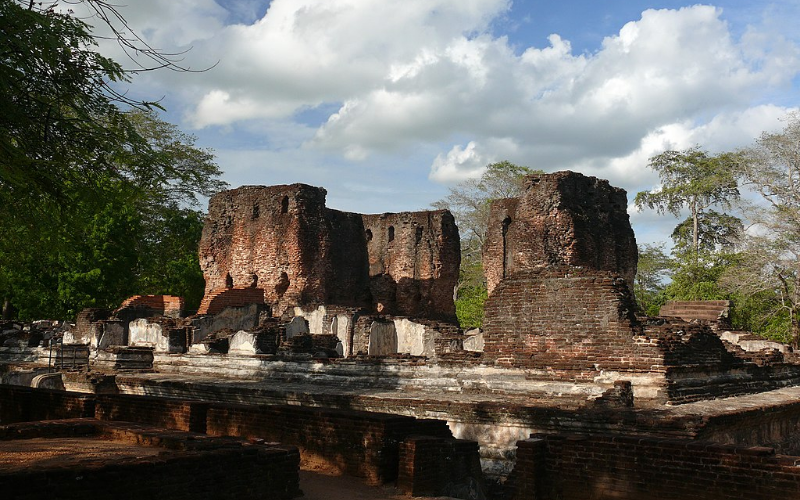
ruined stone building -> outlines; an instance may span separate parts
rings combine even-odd
[[[132,421],[212,435],[248,437],[295,446],[299,452],[374,483],[396,482],[406,494],[533,499],[800,498],[800,357],[788,347],[731,330],[725,320],[730,303],[672,303],[656,318],[637,316],[632,289],[637,259],[636,243],[626,210],[626,194],[606,181],[570,172],[527,176],[521,196],[493,202],[482,262],[489,290],[482,332],[467,335],[456,325],[453,292],[459,269],[459,238],[453,218],[447,210],[361,216],[325,207],[325,190],[301,184],[269,187],[247,186],[213,196],[200,247],[200,261],[207,290],[198,314],[184,317],[179,297],[132,297],[116,311],[85,311],[56,347],[21,344],[0,351],[11,368],[2,373],[3,382],[61,389],[50,392],[0,386],[0,422],[77,416]],[[281,492],[297,492],[296,479],[270,469]],[[272,449],[284,471],[294,459],[290,449]],[[48,372],[82,356],[84,371]]]
[[[215,304],[230,290],[252,289],[263,295],[264,302],[273,307],[273,314],[279,315],[292,307],[313,304],[354,307],[381,314],[453,320],[455,312],[452,296],[457,281],[460,256],[459,237],[452,215],[446,211],[406,212],[397,214],[365,215],[338,211],[325,207],[326,190],[302,184],[284,186],[247,186],[221,193],[210,199],[208,219],[200,245],[200,262],[206,281],[206,295],[199,313],[215,312]]]

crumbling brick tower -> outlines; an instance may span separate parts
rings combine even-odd
[[[490,294],[502,279],[523,271],[531,271],[545,267],[564,265],[606,271],[622,276],[632,291],[638,255],[634,234],[629,221],[626,194],[623,189],[610,186],[608,181],[567,171],[548,174],[526,176],[524,183],[524,193],[518,198],[498,200],[492,204],[483,255],[483,266]]]
[[[632,340],[639,330],[634,317],[634,303],[631,293],[637,262],[637,248],[626,210],[626,195],[624,190],[612,187],[606,181],[571,172],[559,172],[553,174],[527,176],[524,183],[524,192],[519,198],[499,200],[492,204],[483,258],[484,268],[490,295],[485,308],[484,334],[486,359],[502,365],[541,370],[541,375],[547,377],[590,380],[602,369],[618,371],[636,370],[652,366],[660,355]]]
[[[325,208],[325,189],[300,184],[279,186],[247,186],[220,193],[209,201],[209,212],[200,243],[200,264],[206,280],[205,296],[199,313],[213,313],[225,305],[235,305],[239,302],[263,302],[271,305],[276,316],[293,307],[320,304],[354,307],[384,314],[422,318],[455,320],[455,309],[452,296],[458,276],[460,249],[459,237],[452,215],[447,211],[406,212],[397,214],[363,215]]]

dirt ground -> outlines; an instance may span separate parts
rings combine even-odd
[[[305,467],[300,470],[300,487],[304,494],[302,500],[409,500],[422,497],[411,497],[403,495],[394,485],[382,486],[369,486],[352,477],[335,475],[335,473],[322,467],[317,466],[312,468]],[[435,497],[441,500],[449,500],[449,497]],[[437,500],[431,497],[423,497],[427,500]]]

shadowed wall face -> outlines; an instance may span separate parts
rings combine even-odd
[[[328,304],[362,308],[380,313],[423,318],[454,319],[453,290],[457,282],[460,259],[459,237],[452,215],[446,211],[407,212],[398,214],[364,215],[337,211],[325,207],[326,190],[302,184],[283,186],[247,186],[221,193],[212,198],[200,245],[200,262],[206,281],[206,291],[201,313],[208,309],[207,303],[227,289],[263,288],[263,302],[273,306],[273,314],[279,315],[293,307],[314,304]]]
[[[539,267],[566,265],[611,272],[622,276],[632,291],[638,256],[635,238],[629,220],[625,190],[610,186],[607,181],[572,172],[558,172],[553,174],[532,175],[525,178],[523,194],[518,198],[499,200],[492,204],[483,257],[483,265],[490,294],[501,280],[518,272],[530,271]]]

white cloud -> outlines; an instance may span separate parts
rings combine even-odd
[[[430,178],[436,181],[449,182],[453,180],[460,181],[480,176],[486,165],[493,161],[476,150],[477,145],[474,141],[470,141],[464,149],[456,145],[445,155],[438,155],[433,162],[430,174]]]
[[[265,15],[256,21],[253,1],[231,15],[212,0],[140,1],[127,17],[156,47],[193,47],[185,62],[194,67],[219,66],[201,75],[159,72],[144,76],[144,81],[179,99],[191,124],[207,131],[228,127],[232,132],[274,137],[282,126],[300,126],[297,116],[316,109],[312,126],[305,123],[278,152],[251,154],[247,163],[254,173],[263,158],[275,163],[298,162],[294,171],[318,176],[323,164],[336,165],[337,171],[319,181],[345,182],[360,162],[401,165],[403,155],[415,157],[404,168],[419,183],[425,173],[434,182],[448,184],[479,174],[488,162],[504,159],[548,171],[568,168],[607,179],[632,191],[651,187],[657,179],[645,166],[649,157],[667,148],[683,148],[698,144],[715,152],[748,144],[761,130],[779,128],[776,118],[796,102],[772,104],[772,96],[790,87],[800,68],[800,55],[796,35],[754,24],[734,34],[718,8],[700,5],[674,10],[648,10],[604,39],[596,51],[574,54],[569,41],[554,33],[544,47],[520,47],[492,31],[492,23],[508,13],[511,0],[323,0],[272,0]],[[229,161],[244,161],[228,150],[223,157]],[[232,19],[250,24],[224,24]]]

